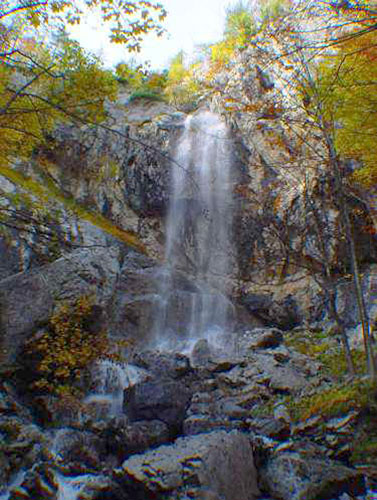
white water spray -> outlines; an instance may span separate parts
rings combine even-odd
[[[227,296],[227,282],[231,268],[232,248],[231,240],[232,212],[231,178],[230,174],[231,160],[230,140],[226,126],[217,115],[206,111],[187,118],[184,131],[178,144],[172,170],[171,193],[166,229],[166,240],[165,263],[160,276],[160,301],[155,327],[156,340],[159,344],[180,339],[191,340],[213,336],[214,332],[224,333],[228,327],[232,308]],[[177,270],[188,275],[195,289],[185,292],[179,291],[175,283]],[[175,316],[172,322],[171,310],[177,307],[177,301],[181,300],[184,304],[180,321]]]
[[[97,407],[97,416],[101,417],[105,416],[110,417],[119,416],[123,414],[123,406],[124,390],[142,380],[146,377],[145,371],[138,367],[125,363],[115,362],[111,360],[101,360],[94,367],[92,373],[92,377],[96,388],[95,393],[90,394],[84,401],[85,404]]]

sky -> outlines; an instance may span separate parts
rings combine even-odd
[[[235,0],[159,0],[169,13],[164,24],[169,33],[160,38],[149,35],[143,45],[142,51],[138,57],[139,62],[150,61],[153,69],[162,69],[167,68],[172,57],[182,50],[189,54],[193,52],[195,45],[216,42],[221,38],[223,31],[226,11],[226,7],[237,2]],[[121,46],[109,43],[106,32],[106,28],[101,26],[100,20],[91,15],[87,20],[71,30],[71,35],[75,38],[87,49],[101,56],[107,66],[112,66],[121,61],[127,61],[132,56]]]

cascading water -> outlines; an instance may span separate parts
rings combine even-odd
[[[146,377],[143,369],[126,363],[115,362],[110,360],[100,360],[93,368],[92,373],[92,377],[95,387],[95,392],[91,394],[85,399],[84,403],[96,407],[96,412],[98,417],[110,417],[118,416],[123,414],[123,404],[124,390],[142,380]]]
[[[203,111],[187,118],[184,130],[178,144],[172,170],[171,195],[167,219],[165,261],[160,278],[160,300],[155,327],[156,341],[161,342],[180,338],[189,339],[210,338],[226,330],[229,324],[232,308],[227,296],[227,282],[231,268],[232,248],[231,242],[232,210],[231,177],[230,173],[231,159],[231,143],[226,126],[218,116],[208,111]],[[194,288],[183,293],[176,284],[178,272],[183,272],[190,280]],[[185,303],[180,320],[171,321],[171,310],[180,298]]]

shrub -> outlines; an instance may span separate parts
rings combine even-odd
[[[284,15],[288,10],[290,1],[286,0],[268,0],[263,3],[261,10],[261,21],[263,25],[278,18]]]
[[[89,369],[92,363],[102,357],[111,357],[107,337],[105,331],[94,332],[91,324],[96,313],[96,307],[88,296],[83,296],[72,305],[64,303],[50,319],[47,329],[37,338],[29,342],[27,349],[33,360],[33,376],[32,389],[45,393],[64,395],[78,394],[77,383]]]
[[[224,69],[225,66],[230,63],[236,51],[246,48],[250,39],[257,32],[257,25],[251,8],[247,2],[239,1],[236,5],[232,6],[227,9],[223,39],[210,47],[210,69],[207,76],[211,79],[218,72]]]
[[[172,60],[167,75],[167,82],[165,90],[165,93],[169,101],[179,108],[193,105],[199,96],[200,86],[195,76],[196,65],[192,65],[187,68],[184,61],[184,54],[181,50]]]
[[[244,3],[243,1],[239,1],[237,4],[228,8],[226,17],[224,35],[224,39],[229,42],[233,40],[238,48],[241,48],[246,45],[249,39],[256,33],[257,29],[256,22],[251,8],[248,3]]]
[[[334,338],[329,337],[329,333],[321,331],[316,333],[304,331],[288,333],[286,341],[288,345],[297,351],[314,359],[322,364],[322,370],[328,375],[336,379],[340,380],[346,376],[348,372],[347,364],[343,348],[339,345],[338,341]],[[354,362],[356,373],[361,375],[366,372],[366,364],[365,355],[362,349],[354,349],[350,352]]]
[[[128,64],[123,62],[116,65],[116,78],[118,82],[126,85],[133,92],[130,99],[132,100],[138,98],[145,98],[157,100],[163,100],[163,94],[167,81],[167,76],[166,72],[148,71],[132,62]]]
[[[163,101],[164,99],[162,95],[146,89],[145,90],[141,89],[132,93],[129,99],[129,103],[137,99],[147,99],[157,101]]]
[[[117,64],[115,71],[116,78],[119,83],[127,84],[132,88],[138,88],[141,86],[143,79],[143,74],[140,67],[133,62],[129,63],[122,62]]]

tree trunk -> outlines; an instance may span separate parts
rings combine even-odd
[[[335,150],[332,138],[324,126],[324,122],[322,121],[323,129],[329,153],[330,165],[333,169],[337,195],[345,232],[346,239],[349,250],[355,291],[362,331],[364,347],[366,355],[368,373],[370,378],[377,383],[377,372],[376,361],[374,355],[367,312],[363,294],[355,246],[350,219],[342,182],[339,163]]]

